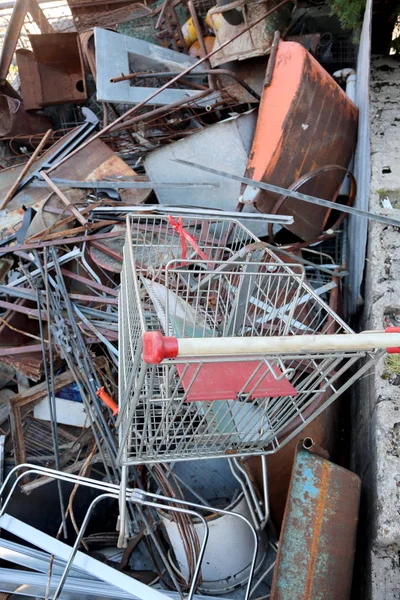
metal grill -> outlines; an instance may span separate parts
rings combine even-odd
[[[297,433],[365,371],[376,354],[368,351],[311,352],[306,349],[296,354],[277,353],[206,356],[164,359],[160,364],[147,364],[143,359],[143,335],[152,329],[180,339],[241,338],[245,347],[249,338],[351,333],[351,329],[325,304],[305,282],[304,268],[283,263],[272,252],[234,221],[191,219],[180,220],[178,229],[174,220],[153,218],[132,219],[125,244],[120,303],[121,311],[120,334],[120,460],[125,464],[256,454],[275,451]],[[361,369],[342,384],[340,379],[362,355],[367,359]],[[192,237],[186,257],[181,245],[185,235]]]

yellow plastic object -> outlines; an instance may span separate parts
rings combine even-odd
[[[185,23],[182,27],[182,33],[187,47],[189,47],[198,39],[197,36],[196,31],[192,17],[190,17]]]

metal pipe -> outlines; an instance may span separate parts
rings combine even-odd
[[[235,337],[217,338],[165,338],[158,332],[149,332],[144,335],[144,360],[149,364],[158,364],[151,362],[152,343],[159,344],[160,352],[164,352],[164,358],[183,358],[209,356],[241,356],[287,354],[302,354],[332,352],[373,351],[375,349],[398,349],[400,345],[400,333],[389,333],[382,332],[368,333],[323,335],[273,336],[246,338]]]
[[[54,384],[53,353],[50,327],[48,327],[48,337],[49,363],[51,371],[51,378],[49,378],[46,351],[44,340],[44,335],[43,322],[41,316],[42,309],[41,304],[41,298],[39,293],[39,289],[36,285],[37,302],[38,312],[39,330],[41,339],[44,373],[48,398],[49,411],[51,423],[52,440],[53,446],[55,466],[58,471],[60,470],[59,444],[58,442],[57,411]],[[67,539],[68,535],[65,514],[65,507],[61,483],[59,480],[57,483],[60,505],[62,523],[63,525],[64,539]],[[37,252],[35,249],[34,255],[41,271],[45,286],[47,301],[47,320],[50,325],[50,317],[48,297],[47,262],[47,256],[46,259],[45,274]]]

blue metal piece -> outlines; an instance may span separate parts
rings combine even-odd
[[[350,598],[358,516],[360,490],[361,482],[357,475],[331,462],[319,455],[320,450],[308,439],[297,449],[278,551],[270,600],[346,600]]]

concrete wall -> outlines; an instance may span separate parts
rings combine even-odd
[[[391,600],[400,599],[400,360],[391,369],[385,357],[378,362],[375,369],[355,386],[352,410],[352,466],[363,480],[362,502],[360,517],[360,531],[354,597],[366,600]],[[400,220],[400,61],[394,58],[383,58],[373,57],[371,65],[370,99],[371,105],[371,153],[372,169],[370,209]],[[360,329],[380,329],[392,325],[400,325],[400,234],[396,228],[377,223],[370,222],[364,296],[365,304]],[[389,207],[383,209],[383,203]]]

